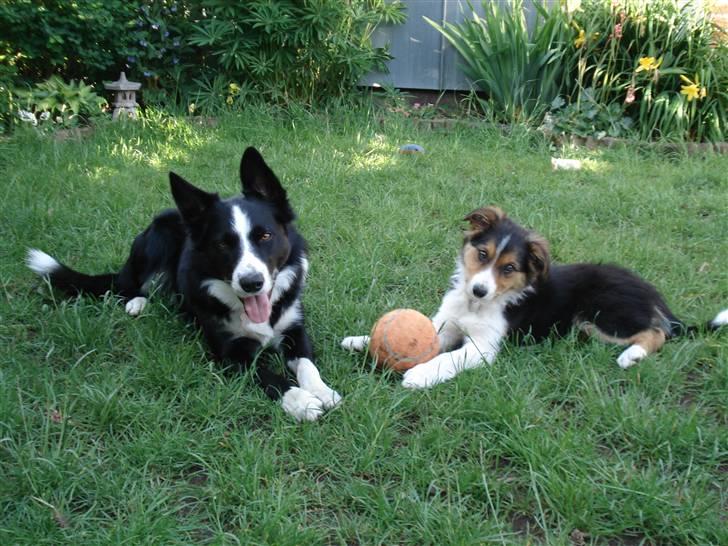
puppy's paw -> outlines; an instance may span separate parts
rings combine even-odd
[[[450,367],[445,365],[434,362],[428,362],[417,365],[405,372],[403,378],[402,383],[402,387],[414,389],[428,388],[453,378],[454,374],[450,372]]]
[[[370,340],[369,336],[350,336],[344,338],[341,343],[341,347],[346,350],[351,351],[358,351],[360,352],[366,350]]]
[[[126,304],[125,309],[127,313],[131,316],[137,316],[141,314],[145,307],[148,301],[146,297],[139,296],[129,300]]]
[[[281,397],[281,405],[284,411],[290,415],[298,422],[307,421],[316,421],[324,412],[323,402],[313,394],[305,390],[298,387],[292,387]]]
[[[642,347],[638,345],[632,345],[624,351],[622,353],[617,360],[618,365],[623,369],[629,368],[637,362],[647,356],[647,351]]]

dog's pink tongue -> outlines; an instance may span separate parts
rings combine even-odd
[[[270,299],[268,294],[259,294],[261,295],[252,296],[243,298],[244,309],[246,314],[251,321],[255,323],[263,323],[268,321],[271,313],[271,308]]]

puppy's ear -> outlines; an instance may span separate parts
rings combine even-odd
[[[544,237],[534,232],[530,232],[527,240],[528,250],[528,263],[529,281],[543,280],[548,277],[551,261],[548,241]]]
[[[173,172],[169,172],[170,184],[172,194],[178,209],[183,218],[184,222],[190,227],[201,223],[206,213],[219,199],[217,193],[209,193],[202,190],[191,184],[178,175]]]
[[[247,197],[254,197],[268,202],[274,205],[277,211],[276,216],[280,222],[285,224],[290,222],[296,217],[288,201],[286,192],[273,172],[268,166],[259,152],[254,147],[248,147],[241,158],[240,173],[243,194]]]
[[[488,207],[480,208],[473,211],[466,216],[464,220],[469,222],[471,230],[484,231],[491,229],[507,215],[499,208],[494,206],[490,206]]]

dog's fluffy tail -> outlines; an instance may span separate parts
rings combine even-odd
[[[48,280],[52,286],[70,295],[87,294],[100,296],[113,289],[118,277],[118,273],[113,273],[97,275],[88,275],[73,270],[62,264],[46,253],[36,249],[29,249],[26,258],[26,265],[38,275]]]

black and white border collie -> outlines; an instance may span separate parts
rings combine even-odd
[[[41,251],[33,249],[28,252],[27,265],[37,274],[48,279],[51,285],[69,294],[90,294],[98,296],[110,291],[125,300],[127,313],[136,317],[144,310],[151,281],[161,276],[168,287],[181,297],[183,311],[201,328],[214,357],[227,368],[243,371],[249,367],[263,347],[273,345],[281,349],[290,370],[296,375],[298,387],[287,377],[274,373],[258,361],[253,375],[270,399],[281,400],[282,408],[297,420],[315,420],[326,410],[338,404],[341,396],[323,382],[313,362],[312,346],[305,330],[301,295],[308,267],[305,242],[292,225],[295,216],[283,187],[256,149],[248,147],[243,154],[240,166],[242,194],[225,200],[195,187],[176,174],[170,173],[171,193],[178,208],[162,212],[134,241],[129,258],[117,274],[87,275],[72,270]]]
[[[516,224],[497,207],[485,207],[472,212],[464,219],[470,223],[449,289],[433,319],[443,352],[428,362],[413,367],[404,374],[402,386],[413,388],[429,387],[451,379],[461,371],[494,361],[504,337],[515,334],[521,339],[528,336],[539,342],[552,333],[563,336],[574,327],[608,342],[628,346],[616,360],[620,367],[627,368],[661,348],[667,339],[695,330],[676,318],[655,288],[632,272],[617,266],[589,264],[551,265],[548,243],[543,237]],[[342,348],[362,351],[368,344],[368,336],[352,336],[342,340]],[[709,330],[728,324],[728,309],[723,311],[706,326]]]

